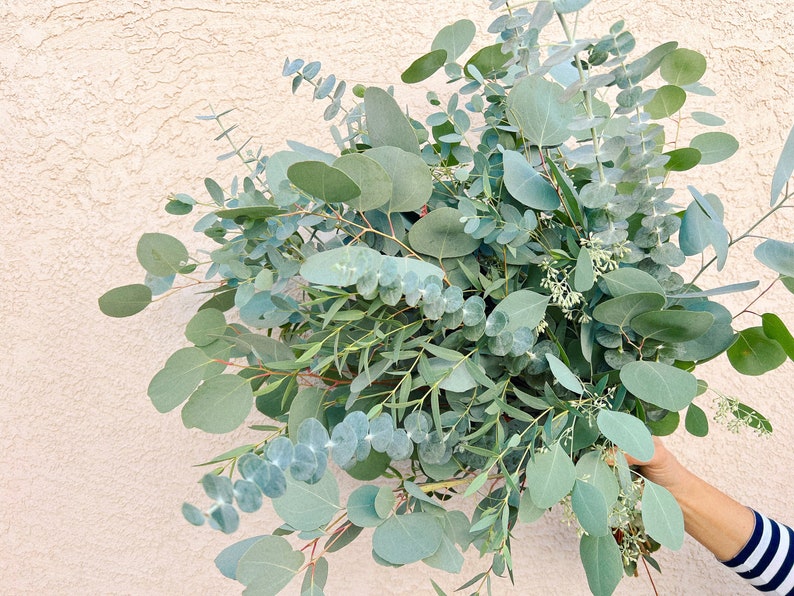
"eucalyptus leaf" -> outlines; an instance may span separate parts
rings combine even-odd
[[[648,312],[660,311],[666,303],[664,296],[656,293],[646,292],[637,292],[635,293],[627,294],[599,303],[593,311],[593,318],[602,323],[622,328],[627,327],[635,316]]]
[[[131,316],[140,312],[146,308],[152,301],[152,291],[148,286],[141,284],[131,284],[112,289],[105,293],[98,300],[98,304],[101,312],[108,316],[119,318]]]
[[[530,290],[519,290],[511,293],[499,302],[492,312],[499,312],[507,316],[508,322],[504,331],[514,332],[521,327],[535,328],[543,320],[549,300],[549,296],[544,296]]]
[[[375,553],[391,564],[409,564],[426,558],[434,554],[440,546],[444,535],[442,526],[436,517],[428,513],[412,513],[400,515],[393,515],[376,528],[372,538],[373,549]]]
[[[590,590],[594,596],[611,596],[623,576],[623,566],[621,553],[615,540],[611,535],[605,536],[592,536],[585,534],[580,538],[580,557],[585,570]]]
[[[794,338],[781,318],[777,315],[773,313],[764,313],[762,316],[762,328],[765,335],[769,338],[778,342],[790,359],[794,360]]]
[[[438,32],[433,40],[431,47],[432,51],[442,50],[446,51],[446,61],[451,62],[456,61],[470,45],[474,38],[476,33],[476,28],[474,23],[467,19],[461,19],[450,25],[445,26]]]
[[[637,361],[624,365],[620,371],[620,378],[625,387],[636,396],[645,401],[665,409],[678,411],[688,406],[697,394],[697,380],[691,373],[660,362],[642,361]]]
[[[789,133],[780,156],[773,175],[771,185],[770,205],[773,206],[778,202],[778,199],[786,184],[791,178],[794,171],[794,127],[789,132]]]
[[[563,87],[536,75],[531,75],[520,80],[509,92],[507,100],[507,115],[509,123],[519,128],[523,136],[534,145],[542,147],[560,145],[572,136],[569,127],[575,116],[575,111],[571,103],[562,101]]]
[[[385,146],[396,147],[413,154],[420,155],[419,143],[412,126],[394,98],[388,92],[376,87],[368,87],[364,94],[364,103],[366,114],[367,133],[372,147],[381,147]]]
[[[650,536],[665,547],[675,550],[680,549],[683,544],[684,536],[684,519],[681,509],[673,495],[665,488],[645,478],[642,502],[642,518],[645,529]]]
[[[297,574],[304,562],[305,557],[302,552],[294,550],[287,540],[279,536],[264,536],[248,548],[239,561],[236,571],[236,579],[245,585],[255,594],[270,595],[274,596],[284,588]]]
[[[294,185],[310,195],[324,202],[330,203],[347,202],[355,199],[361,195],[361,189],[355,181],[343,171],[320,161],[300,161],[289,166],[287,170],[287,176]]]
[[[571,503],[574,512],[582,528],[591,536],[606,536],[611,534],[608,519],[608,511],[605,499],[596,485],[587,483],[576,479],[572,494]]]
[[[605,273],[601,278],[606,285],[609,293],[614,297],[624,296],[630,294],[645,292],[656,293],[663,296],[666,293],[655,277],[642,270],[629,267],[624,267]]]
[[[666,55],[662,61],[660,67],[660,74],[666,81],[674,85],[682,86],[698,82],[705,72],[707,66],[705,57],[701,54],[693,50],[678,48]]]
[[[794,276],[794,243],[770,239],[758,245],[754,251],[754,255],[757,260],[766,266],[780,274],[789,277]]]
[[[345,173],[359,188],[361,193],[357,196],[345,199],[344,202],[352,208],[361,211],[366,211],[378,208],[388,203],[392,197],[392,182],[391,178],[384,168],[375,160],[361,153],[352,153],[343,155],[334,161],[333,167]]]
[[[652,458],[654,451],[654,445],[651,434],[643,423],[637,418],[624,412],[603,410],[598,413],[597,424],[599,429],[608,440],[639,461],[648,461]]]
[[[785,362],[787,355],[780,343],[768,337],[764,332],[763,327],[752,327],[740,331],[735,341],[727,351],[728,358],[733,368],[742,374],[753,376],[758,376],[775,369]]]
[[[414,224],[409,233],[408,238],[412,249],[419,253],[432,256],[439,259],[464,256],[473,252],[479,247],[480,241],[463,232],[464,224],[460,222],[460,211],[447,207],[443,207],[430,212]]]
[[[423,81],[431,76],[441,68],[448,61],[446,49],[438,49],[430,52],[415,60],[401,75],[401,79],[404,83],[411,84]]]
[[[717,163],[725,160],[732,156],[737,151],[739,146],[738,142],[732,135],[722,132],[708,132],[695,136],[690,142],[690,147],[698,150],[701,154],[700,164],[705,165]]]
[[[230,432],[240,426],[249,414],[253,404],[253,395],[249,381],[236,375],[222,374],[209,379],[193,392],[182,410],[182,418],[184,425],[188,428],[198,428],[206,432],[219,434]]]
[[[547,451],[537,455],[527,464],[526,473],[528,488],[533,502],[540,508],[547,508],[553,506],[569,493],[573,487],[576,476],[575,467],[569,456],[557,442]]]
[[[187,261],[189,257],[187,249],[181,241],[167,234],[157,233],[146,233],[141,236],[137,246],[137,256],[140,263],[147,272],[158,277],[164,277],[178,272]]]
[[[184,402],[194,391],[205,377],[212,363],[203,351],[198,348],[183,348],[174,353],[167,361],[164,367],[150,381],[147,392],[154,406],[159,412],[164,413],[172,410]]]
[[[676,343],[690,341],[698,338],[705,334],[713,325],[715,319],[712,313],[680,310],[664,310],[644,313],[633,318],[630,324],[631,328],[644,338],[664,342],[672,342]]]
[[[329,523],[340,510],[339,499],[339,488],[336,480],[332,474],[325,474],[318,482],[311,484],[293,479],[291,475],[287,473],[286,478],[287,483],[284,495],[272,501],[274,510],[284,521],[295,529],[308,531],[318,529]]]
[[[514,151],[503,151],[504,181],[505,186],[513,197],[523,204],[534,209],[550,211],[559,208],[560,200],[554,189],[527,161],[522,154]]]
[[[419,209],[426,204],[433,191],[432,178],[430,172],[421,158],[400,148],[391,146],[384,146],[366,150],[364,155],[373,159],[383,167],[390,177],[392,182],[391,199],[382,209],[390,213],[411,211]]]

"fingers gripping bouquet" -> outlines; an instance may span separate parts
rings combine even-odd
[[[780,317],[768,312],[754,328],[734,330],[732,314],[714,298],[724,293],[755,291],[758,281],[717,288],[698,287],[701,272],[726,266],[728,250],[791,199],[787,181],[794,167],[794,142],[790,137],[773,177],[770,210],[745,231],[730,235],[723,223],[724,204],[690,178],[694,169],[728,159],[738,147],[718,116],[685,110],[687,95],[712,93],[699,82],[707,67],[703,55],[670,42],[635,56],[635,40],[619,21],[601,39],[574,39],[569,23],[589,0],[540,1],[517,9],[496,0],[495,44],[471,51],[476,26],[466,19],[445,27],[401,78],[415,84],[443,69],[450,87],[427,94],[427,115],[421,122],[404,111],[390,89],[356,85],[351,100],[333,75],[320,76],[320,63],[286,60],[284,74],[326,102],[337,152],[331,153],[297,142],[270,156],[236,147],[224,113],[201,117],[218,125],[249,172],[225,187],[207,178],[208,203],[173,194],[165,209],[180,216],[202,208],[195,230],[216,243],[208,258],[194,258],[181,241],[162,233],[144,234],[136,250],[147,280],[111,290],[99,300],[102,311],[114,317],[134,315],[172,287],[177,276],[205,289],[207,297],[184,331],[190,345],[172,354],[149,385],[149,396],[160,413],[180,408],[185,426],[225,434],[243,425],[255,407],[262,417],[258,440],[216,457],[202,483],[211,503],[205,511],[187,503],[182,510],[189,522],[231,533],[240,525],[238,511],[256,511],[268,497],[284,525],[230,546],[215,560],[221,572],[258,594],[274,594],[302,573],[303,593],[322,594],[331,554],[366,535],[377,563],[396,567],[418,562],[456,574],[469,547],[487,559],[482,572],[463,585],[477,592],[490,588],[492,576],[512,575],[511,539],[516,524],[533,522],[559,502],[579,529],[581,557],[593,594],[611,594],[625,572],[631,574],[661,545],[678,549],[684,533],[681,511],[669,492],[630,469],[622,452],[644,461],[654,453],[652,435],[670,434],[681,422],[697,437],[708,433],[708,418],[697,404],[708,385],[697,377],[697,365],[725,353],[741,374],[762,374],[794,355],[794,341]],[[794,244],[766,238],[754,255],[794,291]],[[722,413],[764,432],[772,429],[765,418],[746,404],[724,397]],[[688,280],[675,270],[693,255],[702,255],[702,267]],[[336,479],[346,474],[362,483],[343,499]],[[684,121],[698,131],[687,146],[675,141]],[[472,517],[454,508],[460,499],[476,499]]]

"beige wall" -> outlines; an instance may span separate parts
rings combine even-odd
[[[239,110],[228,118],[272,152],[288,137],[329,145],[320,105],[290,93],[279,73],[284,56],[322,59],[327,70],[352,83],[387,84],[428,46],[437,28],[465,15],[484,27],[490,20],[485,0],[335,0],[4,0],[0,5],[0,179],[2,214],[0,320],[8,341],[0,365],[0,593],[15,594],[233,594],[239,586],[217,574],[211,560],[230,538],[183,523],[178,512],[183,499],[197,499],[199,470],[188,467],[237,444],[232,437],[211,437],[183,429],[178,414],[158,415],[146,397],[147,382],[172,351],[183,344],[179,329],[189,316],[190,298],[177,297],[132,319],[110,320],[98,313],[95,299],[109,287],[143,280],[133,255],[137,238],[145,231],[162,230],[191,241],[190,222],[162,213],[163,198],[174,191],[201,195],[204,175],[228,182],[233,164],[214,161],[227,147],[210,141],[217,131],[193,118],[211,104]],[[766,204],[771,170],[794,115],[791,82],[794,78],[794,11],[787,0],[596,1],[600,31],[622,15],[645,49],[671,38],[707,54],[711,68],[705,82],[720,92],[707,108],[725,117],[743,147],[728,163],[711,167],[697,186],[719,193],[729,206],[731,230],[758,215]],[[762,379],[741,378],[722,362],[709,367],[707,378],[717,387],[743,397],[769,415],[777,430],[768,440],[717,428],[704,440],[679,435],[669,441],[684,460],[718,486],[783,521],[794,522],[787,498],[792,494],[794,415],[790,408],[794,366],[790,364]],[[579,594],[587,591],[573,530],[551,517],[516,531],[517,588],[498,583],[495,594]],[[427,576],[452,589],[464,580],[417,565],[407,572],[384,570],[369,559],[369,545],[366,540],[333,559],[328,594],[430,594]],[[653,577],[661,594],[737,594],[746,591],[742,583],[689,540],[680,552],[661,554],[664,573]],[[734,272],[708,281],[730,283],[757,275],[747,250],[733,257]],[[792,295],[777,290],[757,308],[775,310],[794,328]],[[268,531],[276,521],[266,512],[244,518],[240,537]],[[623,582],[620,594],[652,594],[647,577]],[[766,227],[770,235],[792,239],[792,217]],[[398,94],[424,110],[423,94],[398,88]],[[740,311],[745,297],[732,297],[728,305]],[[469,553],[467,572],[478,570],[475,554]]]

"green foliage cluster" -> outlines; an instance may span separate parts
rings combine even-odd
[[[243,583],[250,594],[274,594],[303,572],[302,595],[321,595],[328,571],[327,557],[371,528],[374,561],[392,567],[422,561],[433,568],[459,573],[467,547],[490,559],[485,570],[460,587],[478,593],[491,588],[491,577],[514,573],[511,545],[515,524],[532,522],[560,501],[578,523],[582,559],[593,594],[608,594],[660,545],[680,548],[684,532],[681,512],[671,494],[628,468],[623,452],[644,460],[653,454],[652,436],[672,433],[681,421],[693,436],[708,433],[708,418],[694,400],[708,389],[694,374],[697,365],[726,353],[740,374],[761,375],[794,356],[794,340],[779,316],[765,312],[758,326],[736,331],[732,314],[713,297],[755,289],[758,281],[704,290],[695,285],[703,270],[726,267],[729,248],[792,199],[787,183],[794,168],[794,136],[789,138],[773,177],[770,210],[739,236],[726,231],[721,199],[690,184],[688,206],[670,185],[686,171],[729,158],[739,146],[716,115],[682,111],[690,94],[713,95],[700,81],[707,67],[703,56],[672,41],[634,58],[635,40],[619,21],[599,40],[576,40],[567,20],[589,0],[541,1],[520,9],[495,0],[494,44],[470,53],[475,24],[463,19],[441,30],[426,53],[403,73],[404,83],[417,83],[442,70],[457,90],[445,97],[429,92],[430,114],[423,123],[405,114],[389,89],[355,86],[353,107],[344,107],[345,83],[321,74],[319,62],[286,61],[283,74],[329,103],[325,114],[340,152],[333,154],[296,142],[268,157],[235,144],[219,113],[201,118],[216,121],[234,149],[219,159],[240,156],[250,172],[226,188],[208,178],[209,210],[194,227],[217,246],[202,257],[192,257],[181,241],[161,233],[144,234],[137,247],[146,282],[113,289],[98,300],[109,316],[131,316],[174,289],[176,277],[206,288],[207,298],[184,329],[190,346],[173,353],[149,384],[148,395],[160,413],[180,408],[185,426],[225,434],[245,423],[253,407],[275,424],[254,426],[265,437],[207,462],[218,467],[201,480],[211,507],[183,506],[186,519],[230,533],[239,527],[239,512],[257,511],[266,496],[285,523],[273,533],[237,542],[215,560],[222,573]],[[794,292],[794,243],[765,238],[754,255]],[[729,409],[736,420],[765,432],[772,427],[755,409],[734,400]],[[200,201],[178,193],[165,205],[169,214],[190,214]],[[343,503],[331,468],[363,482]],[[453,495],[478,499],[472,518],[448,506]],[[678,145],[679,127],[686,122],[704,128],[686,147]],[[703,266],[688,282],[675,269],[700,254]],[[562,27],[563,42],[541,42],[541,31],[555,21]],[[311,546],[296,551],[288,534]]]

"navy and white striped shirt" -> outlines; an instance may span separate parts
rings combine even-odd
[[[753,532],[747,543],[735,557],[723,563],[744,578],[758,590],[782,596],[794,596],[794,530],[754,511],[755,523]]]

